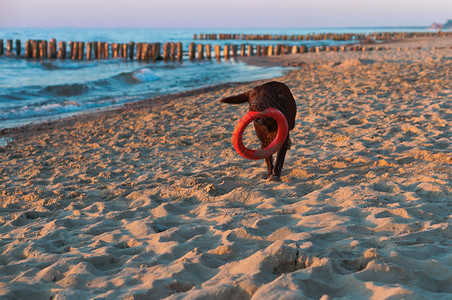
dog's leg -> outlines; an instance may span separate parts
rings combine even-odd
[[[264,177],[264,179],[267,179],[271,177],[273,170],[273,156],[271,156],[266,158],[265,157],[265,161],[267,166],[267,173]]]
[[[272,174],[270,178],[270,181],[281,181],[280,177],[284,162],[286,153],[288,149],[290,146],[290,139],[289,135],[288,135],[283,145],[277,154],[277,157],[275,166],[274,166]]]
[[[268,126],[268,122],[272,122],[268,120],[267,119],[267,123],[264,118],[262,119],[258,119],[258,120],[254,122],[255,131],[257,136],[261,142],[261,145],[262,149],[266,148],[272,142],[276,135],[276,127],[277,129],[276,121],[271,120],[276,124],[273,124],[272,131],[269,131]],[[265,158],[265,160],[267,167],[267,173],[261,178],[266,179],[267,179],[271,177],[273,172],[274,167],[273,160],[273,156],[269,156],[271,157]]]

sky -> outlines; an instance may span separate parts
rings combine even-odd
[[[150,28],[315,28],[395,26],[428,26],[434,22],[445,23],[448,19],[452,19],[452,0],[225,0],[120,0],[0,0],[0,27],[101,27],[112,28],[127,27]]]

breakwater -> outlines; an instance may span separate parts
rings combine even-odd
[[[296,34],[289,35],[285,34],[252,34],[230,33],[202,33],[193,35],[193,40],[236,40],[259,41],[265,41],[269,40],[280,41],[318,41],[323,40],[346,41],[360,40],[379,41],[387,41],[408,38],[416,38],[436,36],[450,36],[452,32],[376,32],[367,34],[361,33],[328,33]]]
[[[188,51],[184,52],[182,42],[152,43],[143,42],[113,43],[98,41],[85,42],[81,41],[57,41],[56,39],[44,40],[29,39],[22,44],[21,40],[7,39],[5,48],[4,40],[0,38],[0,56],[4,55],[11,57],[30,59],[69,59],[75,61],[101,59],[118,59],[144,61],[154,61],[158,60],[171,61],[180,61],[184,59],[195,60],[212,59],[213,57],[217,60],[240,56],[265,56],[328,51],[360,51],[383,50],[382,41],[388,41],[406,38],[418,38],[436,36],[451,36],[452,32],[403,32],[395,33],[384,32],[367,34],[348,33],[332,34],[327,33],[307,35],[223,34],[194,34],[193,40],[242,40],[248,42],[241,44],[234,43],[219,45],[212,45],[201,42],[197,43],[191,42],[188,46]],[[321,40],[350,41],[350,44],[327,46],[298,44],[285,44],[284,41],[323,41]],[[254,44],[249,41],[279,41],[270,45]]]

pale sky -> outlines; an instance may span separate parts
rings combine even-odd
[[[228,0],[224,1],[208,0],[46,0],[0,0],[0,27],[131,27],[154,28],[305,28],[340,27],[389,26],[428,26],[434,22],[445,23],[448,18],[452,18],[452,0],[297,0]]]

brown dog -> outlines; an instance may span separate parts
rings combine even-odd
[[[287,119],[289,130],[293,129],[295,125],[296,110],[297,109],[295,100],[289,88],[284,83],[273,81],[256,87],[245,93],[238,95],[225,98],[220,101],[226,103],[238,104],[248,102],[250,111],[256,111],[260,112],[270,107],[277,109],[282,112]],[[267,147],[273,140],[276,136],[277,130],[277,124],[275,120],[271,118],[266,117],[255,120],[254,125],[257,136],[261,142],[262,148]],[[276,164],[273,166],[273,156],[265,158],[268,171],[265,178],[270,178],[271,181],[280,181],[280,177],[284,162],[286,153],[290,146],[291,142],[288,134],[286,139],[283,145],[277,154]]]

